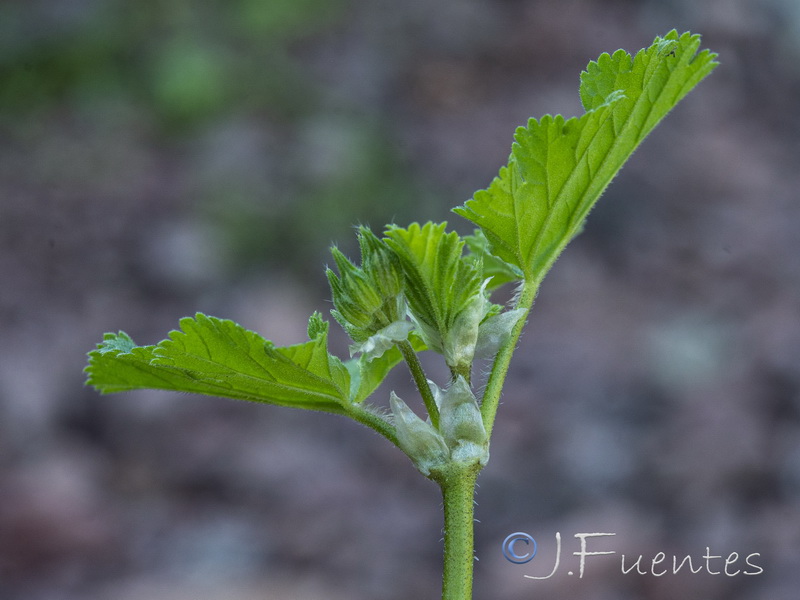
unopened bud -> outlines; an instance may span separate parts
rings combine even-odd
[[[419,418],[393,391],[390,396],[390,405],[394,418],[399,447],[410,457],[419,471],[428,477],[432,469],[443,465],[447,462],[450,454],[448,447],[442,437],[431,424]]]
[[[485,465],[489,458],[487,436],[479,408],[475,397],[466,381],[462,376],[458,376],[448,389],[441,393],[439,429],[447,445],[451,451],[451,459],[456,462],[472,462],[477,460],[481,465]]]
[[[391,264],[393,255],[388,247],[365,228],[362,228],[359,239],[362,249],[362,267],[357,267],[335,247],[330,249],[339,271],[338,277],[331,269],[327,269],[326,274],[330,284],[335,309],[332,314],[355,342],[363,343],[382,329],[404,318],[405,306],[401,292],[402,286],[398,270]]]
[[[310,340],[315,340],[320,337],[327,334],[329,326],[328,322],[324,320],[319,312],[316,311],[310,316],[307,329],[308,336]]]
[[[471,366],[478,337],[480,323],[485,313],[485,308],[488,303],[481,293],[474,296],[467,305],[457,316],[452,326],[446,334],[444,342],[444,355],[447,365],[458,372],[468,372]]]
[[[526,313],[525,309],[520,308],[500,313],[487,318],[479,327],[477,343],[475,349],[475,358],[480,359],[489,359],[493,358],[503,344],[507,342],[511,334],[513,328],[517,323]]]
[[[366,227],[360,227],[359,232],[359,242],[362,254],[362,267],[373,283],[377,291],[384,300],[398,297],[402,291],[403,283],[399,260],[392,250]]]
[[[481,323],[493,305],[487,298],[485,291],[490,279],[486,279],[478,290],[458,314],[444,339],[444,355],[447,365],[456,372],[469,372],[473,361]]]

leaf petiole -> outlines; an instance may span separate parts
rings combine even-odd
[[[433,426],[438,429],[439,425],[439,411],[432,393],[422,366],[416,353],[410,343],[406,340],[397,344],[407,364],[416,385],[419,391]]]

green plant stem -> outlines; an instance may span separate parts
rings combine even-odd
[[[399,447],[399,443],[397,437],[395,428],[383,418],[377,414],[362,406],[361,405],[352,406],[346,414],[358,422],[371,428],[385,437],[395,445]]]
[[[506,343],[501,347],[496,356],[486,386],[481,404],[481,412],[487,436],[490,439],[499,402],[505,380],[513,354],[536,296],[541,281],[541,277],[535,280],[525,281],[514,308],[523,308],[527,311],[524,318],[519,319],[513,329]]]
[[[444,511],[444,560],[442,594],[442,600],[472,600],[474,552],[474,495],[477,476],[481,467],[477,464],[469,465],[450,464],[446,470],[435,477],[442,490]]]
[[[471,385],[471,364],[469,365],[465,365],[459,368],[457,367],[450,367],[452,378],[454,381],[459,375],[464,378],[467,383]]]
[[[432,478],[438,482],[442,490],[444,511],[444,559],[442,600],[471,600],[474,562],[474,495],[477,476],[481,468],[479,464],[461,465],[451,463],[444,471],[432,474]],[[481,405],[482,415],[488,438],[490,437],[505,378],[515,349],[527,318],[527,311],[526,317],[519,320],[513,329],[509,338],[496,356]],[[523,308],[529,312],[533,304],[541,279],[524,283],[514,308]]]
[[[429,386],[428,381],[418,357],[411,344],[408,341],[398,342],[398,346],[407,364],[425,405],[433,427],[438,429],[439,421],[439,412]]]

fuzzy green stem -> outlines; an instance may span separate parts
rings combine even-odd
[[[411,344],[407,341],[402,341],[397,344],[408,366],[413,378],[422,398],[432,424],[434,428],[438,429],[439,423],[439,412],[422,366]]]
[[[463,377],[466,382],[471,385],[471,377],[472,371],[471,364],[466,364],[468,365],[464,365],[453,367],[451,365],[450,369],[453,380],[455,380],[459,375]]]
[[[472,592],[474,556],[474,497],[476,481],[480,465],[460,465],[450,464],[446,470],[435,477],[442,490],[444,511],[444,560],[442,594],[442,600],[472,600]]]
[[[351,405],[350,409],[346,414],[358,422],[369,427],[385,437],[395,445],[399,447],[399,443],[397,437],[395,427],[388,423],[385,419],[361,405]]]
[[[524,283],[514,308],[523,308],[527,310],[525,317],[520,319],[513,328],[511,334],[505,344],[501,347],[496,356],[486,386],[481,404],[481,411],[487,438],[490,439],[497,410],[502,390],[509,367],[511,359],[523,329],[526,323],[527,317],[535,299],[542,278],[538,280]]]

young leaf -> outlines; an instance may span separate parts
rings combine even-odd
[[[481,229],[475,229],[474,234],[463,238],[469,251],[466,259],[474,264],[482,264],[483,276],[489,280],[488,289],[493,290],[507,283],[522,279],[523,274],[517,267],[504,261],[492,254],[488,240]]]
[[[446,223],[434,224],[429,222],[422,226],[415,222],[406,229],[393,226],[387,230],[387,242],[399,257],[406,280],[405,293],[412,313],[420,327],[420,333],[428,346],[437,352],[446,353],[445,338],[458,317],[481,292],[481,275],[479,269],[462,257],[464,242],[456,232],[445,233]]]
[[[277,347],[257,334],[229,320],[223,320],[197,313],[194,318],[186,317],[180,321],[181,331],[171,331],[169,338],[151,346],[136,346],[131,338],[123,332],[105,335],[103,343],[89,353],[88,382],[103,394],[148,388],[195,393],[345,414],[350,392],[350,376],[343,363],[327,352],[327,323],[316,314],[309,320],[309,333],[314,338],[305,343],[286,347]]]
[[[640,143],[655,126],[689,91],[716,67],[715,55],[706,50],[699,53],[700,36],[687,33],[680,35],[674,30],[662,38],[657,38],[649,48],[642,50],[633,58],[621,49],[612,56],[604,54],[595,62],[590,63],[581,77],[580,95],[586,114],[568,120],[559,115],[530,120],[527,127],[518,128],[508,165],[502,168],[488,189],[477,192],[472,199],[453,211],[481,227],[497,257],[520,268],[528,280],[540,281],[564,248],[580,229],[585,218],[611,180]]]

